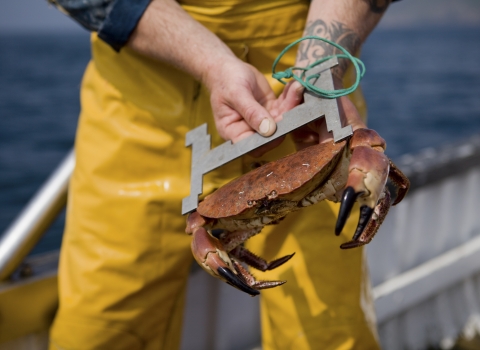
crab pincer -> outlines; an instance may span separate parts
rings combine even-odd
[[[240,245],[246,237],[250,237],[260,231],[257,229],[233,232],[228,235],[223,234],[223,230],[211,230],[210,234],[205,227],[211,226],[212,222],[208,223],[198,212],[194,212],[187,218],[187,228],[186,232],[192,234],[193,237],[191,247],[193,256],[199,265],[211,275],[252,296],[258,295],[260,289],[272,288],[285,283],[285,281],[259,281],[237,261],[230,258],[230,255],[243,262],[259,270],[264,271],[273,269],[283,264],[291,258],[293,254],[268,262],[252,253]]]
[[[386,183],[388,178],[392,180],[398,189],[395,205],[403,199],[409,187],[409,181],[394,165],[384,153],[386,142],[374,130],[366,129],[357,129],[350,141],[350,148],[351,156],[348,171],[348,177],[342,197],[340,209],[335,229],[335,235],[340,234],[350,214],[355,202],[360,202],[360,215],[357,227],[353,236],[352,240],[341,245],[342,249],[354,248],[369,243],[372,239],[386,216],[391,205],[390,196]]]

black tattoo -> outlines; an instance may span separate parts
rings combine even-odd
[[[361,40],[358,34],[344,24],[336,21],[329,24],[322,20],[318,19],[308,23],[305,29],[305,36],[319,36],[330,40],[342,46],[354,55],[361,45]],[[323,57],[335,54],[341,54],[342,52],[333,46],[324,42],[316,40],[306,40],[301,43],[298,51],[297,62],[306,61],[306,63],[311,63]],[[341,59],[338,66],[334,69],[333,73],[338,77],[342,77],[349,63],[349,60]]]
[[[391,0],[366,0],[369,2],[371,11],[375,13],[379,13],[380,14],[384,12],[390,4]]]

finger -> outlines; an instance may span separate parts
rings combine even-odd
[[[270,114],[260,103],[256,101],[251,92],[246,90],[240,90],[235,98],[235,102],[231,107],[238,112],[251,128],[263,136],[270,136],[276,131],[276,124],[273,118]],[[239,140],[233,140],[234,142]]]
[[[281,107],[280,109],[283,113],[292,109],[303,102],[303,94],[305,89],[298,81],[293,81],[288,83],[281,95],[279,99],[281,102]]]
[[[308,128],[312,130],[318,135],[319,143],[329,142],[333,141],[333,137],[332,133],[329,132],[327,128],[326,120],[325,118],[321,118],[307,124]]]
[[[315,145],[319,143],[319,138],[317,133],[307,126],[303,126],[293,131],[291,134],[292,139],[295,145],[297,151],[301,150],[310,146]]]
[[[235,143],[255,133],[255,132],[246,122],[239,114],[235,119],[235,121],[228,120],[228,116],[216,121],[216,126],[219,133],[225,140],[230,140]],[[236,114],[238,113],[232,110],[232,114]]]
[[[342,121],[342,125],[351,125],[354,130],[361,128],[366,128],[366,126],[353,102],[346,96],[342,96],[337,100],[338,102],[339,111]]]
[[[274,101],[271,107],[267,107],[276,122],[280,121],[282,119],[281,115],[286,112],[290,110],[298,105],[303,102],[303,93],[304,89],[302,85],[295,81],[291,81],[293,82],[289,82],[278,99]],[[249,153],[252,156],[256,158],[260,157],[269,151],[279,146],[283,141],[284,137],[280,138],[272,141],[260,147]],[[311,141],[311,137],[307,140]],[[307,145],[311,145],[310,143]]]
[[[268,110],[276,122],[277,122],[283,119],[282,114],[289,111],[303,102],[303,95],[304,89],[302,85],[296,81],[293,81],[288,83],[278,98],[271,102],[273,103],[267,105]]]

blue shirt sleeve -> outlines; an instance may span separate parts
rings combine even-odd
[[[113,5],[110,11],[103,22],[98,31],[98,36],[107,43],[115,50],[118,51],[125,45],[149,3],[151,0],[138,0],[134,1],[128,0],[116,0]]]
[[[99,37],[111,46],[117,52],[125,45],[149,3],[151,0],[47,0],[52,4],[71,17],[88,30],[98,32]]]

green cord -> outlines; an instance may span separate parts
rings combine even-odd
[[[272,77],[276,79],[284,85],[287,83],[282,79],[287,79],[292,78],[296,80],[309,91],[313,92],[324,98],[333,99],[350,94],[359,86],[360,81],[363,77],[365,73],[365,66],[361,60],[353,56],[343,47],[327,39],[316,36],[306,36],[291,43],[281,52],[275,60],[272,67]],[[354,83],[351,87],[337,90],[327,90],[321,89],[313,85],[310,81],[319,77],[319,74],[309,76],[305,76],[306,71],[328,60],[333,57],[349,59],[353,63],[356,73],[356,79]],[[291,67],[282,72],[275,72],[276,66],[285,53],[298,43],[308,39],[321,40],[341,50],[344,54],[333,55],[325,57],[314,62],[306,67]],[[294,70],[301,70],[302,72],[300,76],[293,73]]]

